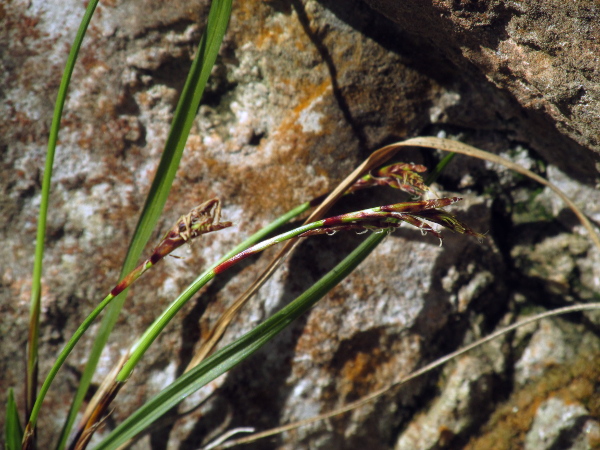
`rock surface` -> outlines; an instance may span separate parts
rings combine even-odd
[[[378,146],[416,135],[448,136],[501,154],[553,180],[595,220],[600,220],[597,178],[599,110],[597,44],[599,13],[586,1],[567,6],[556,2],[468,2],[304,1],[235,2],[229,29],[195,122],[156,239],[182,214],[215,195],[224,202],[223,217],[235,226],[209,236],[156,267],[132,292],[93,381],[96,387],[127,348],[200,271],[241,240],[292,207],[332,188]],[[214,396],[200,408],[140,439],[137,448],[199,448],[229,428],[253,426],[260,430],[324,413],[391,384],[422,365],[535,311],[598,298],[600,258],[574,218],[552,194],[504,169],[459,157],[441,177],[436,190],[466,198],[452,210],[465,222],[488,235],[484,242],[447,233],[444,245],[407,227],[393,234],[352,274],[305,316],[258,353],[184,403],[189,409],[214,390]],[[53,359],[81,321],[114,284],[164,144],[173,112],[208,11],[209,1],[188,2],[105,2],[100,5],[83,46],[64,113],[54,173],[44,271],[40,373],[46,375]],[[600,412],[598,315],[588,314],[528,326],[350,413],[255,443],[253,448],[502,448],[531,447],[592,448],[597,444]],[[21,389],[28,317],[29,283],[47,135],[61,71],[84,8],[71,0],[57,3],[16,1],[0,5],[0,208],[0,337],[0,400],[4,401],[8,386]],[[266,254],[219,277],[188,305],[152,348],[121,394],[101,436],[184,371],[196,346],[223,312],[269,262]],[[234,321],[223,343],[231,342],[299,295],[356,246],[362,236],[338,234],[307,239]],[[39,440],[46,446],[56,439],[93,340],[84,338],[61,372],[41,413]],[[378,189],[342,201],[336,212],[405,200],[397,191]],[[410,150],[399,158],[435,166],[439,153]],[[560,417],[560,427],[551,430],[553,417]]]
[[[504,115],[508,127],[515,131],[519,139],[535,141],[536,150],[542,153],[546,159],[580,175],[596,176],[600,142],[598,138],[600,127],[600,42],[600,30],[596,20],[600,11],[596,2],[576,1],[567,7],[560,0],[550,0],[545,2],[492,0],[476,1],[465,0],[455,1],[450,0],[397,2],[393,0],[364,0],[369,4],[395,22],[417,40],[426,42],[455,64],[458,70],[468,78],[483,77],[519,104],[519,115]],[[576,157],[566,162],[565,153]]]

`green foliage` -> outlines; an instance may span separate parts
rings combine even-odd
[[[4,434],[6,449],[9,450],[15,450],[21,448],[21,443],[23,436],[23,430],[19,419],[19,415],[15,400],[14,399],[14,393],[12,387],[8,393],[8,397],[6,411],[6,418]]]
[[[121,278],[129,273],[135,266],[156,225],[169,193],[194,119],[198,110],[203,92],[216,58],[229,21],[232,0],[213,0],[209,14],[206,29],[201,38],[196,55],[191,67],[177,106],[162,156],[133,237],[121,272]],[[63,431],[60,447],[64,446],[72,423],[87,391],[102,351],[117,320],[128,292],[124,291],[111,305],[103,320],[79,386],[77,394],[69,415],[67,425]]]
[[[45,167],[42,183],[40,207],[38,222],[30,304],[30,320],[28,346],[26,398],[27,410],[31,408],[35,400],[35,391],[37,384],[38,346],[39,326],[42,267],[46,229],[46,224],[54,158],[62,113],[66,99],[66,94],[81,45],[91,19],[99,0],[91,0],[87,7],[68,57],[59,88],[50,131],[47,149]]]
[[[171,128],[160,163],[131,243],[122,271],[122,275],[129,273],[135,265],[152,232],[165,203],[178,167],[185,144],[209,76],[215,61],[229,20],[231,8],[231,0],[215,0],[212,4],[205,33],[202,35],[196,56],[189,73],[176,110]],[[62,112],[68,87],[79,50],[98,0],[93,0],[88,5],[67,62],[59,90],[49,140],[42,190],[42,199],[38,224],[38,232],[34,270],[32,278],[31,315],[28,366],[28,404],[33,405],[35,398],[34,388],[37,383],[37,351],[39,328],[40,296],[43,250],[50,185],[54,156]],[[125,291],[112,305],[104,319],[84,372],[60,440],[59,448],[63,448],[76,414],[88,388],[98,360],[117,318],[126,296]],[[38,407],[33,419],[33,426],[37,419]]]
[[[59,355],[36,397],[34,388],[37,384],[37,357],[43,248],[54,155],[62,112],[69,83],[81,44],[98,1],[92,0],[88,5],[66,65],[58,95],[49,140],[38,228],[35,262],[32,278],[31,319],[27,374],[27,410],[31,409],[28,423],[23,433],[12,389],[8,396],[5,432],[6,448],[20,448],[22,440],[27,445],[33,445],[35,429],[44,399],[58,371],[79,340],[103,310],[107,308],[58,443],[57,448],[64,448],[89,386],[101,353],[116,322],[126,297],[128,287],[159,260],[176,247],[202,231],[213,231],[231,225],[226,222],[220,223],[213,207],[218,204],[218,200],[211,200],[180,220],[154,251],[161,258],[150,258],[135,269],[142,252],[154,230],[170,191],[209,76],[218,54],[230,17],[232,0],[213,0],[204,32],[178,103],[157,171],[144,205],[121,272],[121,281],[81,324]],[[185,398],[250,356],[311,307],[358,266],[385,237],[389,231],[403,221],[439,236],[428,222],[436,223],[457,232],[477,237],[483,237],[450,214],[438,208],[456,202],[459,198],[443,198],[396,204],[342,215],[314,222],[267,240],[266,236],[317,203],[307,202],[290,211],[243,242],[200,275],[182,294],[175,299],[137,341],[115,380],[107,380],[119,386],[125,383],[146,351],[183,306],[212,278],[244,257],[288,239],[343,230],[371,230],[380,232],[371,235],[337,266],[295,300],[248,333],[211,356],[182,376],[131,415],[100,443],[98,449],[115,449],[142,431]],[[452,154],[444,158],[425,183],[418,172],[424,172],[424,167],[411,164],[393,164],[363,176],[347,192],[368,187],[387,185],[415,195],[423,195],[428,186],[452,158]],[[100,417],[106,411],[99,408]]]
[[[385,233],[372,235],[332,270],[295,300],[248,333],[213,355],[181,377],[139,409],[114,430],[96,449],[115,449],[146,428],[154,421],[186,397],[236,365],[251,355],[311,307],[344,278],[385,238]]]

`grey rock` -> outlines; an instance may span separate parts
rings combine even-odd
[[[541,404],[534,419],[533,425],[526,437],[525,444],[525,450],[544,450],[554,448],[559,448],[575,450],[585,450],[592,449],[600,436],[600,422],[590,416],[588,411],[580,404],[568,404],[558,398],[553,397]]]
[[[597,219],[596,160],[596,60],[581,56],[592,50],[595,12],[578,2],[571,16],[554,3],[539,8],[538,20],[532,3],[484,2],[478,7],[457,2],[367,2],[388,15],[388,19],[363,2],[300,1],[236,2],[227,36],[196,119],[156,239],[182,214],[215,195],[223,201],[223,217],[235,225],[178,252],[184,259],[166,259],[133,290],[93,380],[96,387],[128,347],[201,270],[247,236],[293,206],[328,191],[378,146],[418,134],[447,136],[506,155],[551,178],[575,196],[586,212]],[[465,222],[488,236],[483,242],[445,232],[444,245],[405,226],[388,238],[361,267],[304,317],[256,355],[187,400],[182,411],[213,395],[203,406],[137,442],[138,447],[197,448],[231,428],[253,426],[260,430],[323,413],[391,384],[421,366],[514,320],[527,307],[547,308],[596,298],[598,257],[567,213],[547,193],[501,169],[460,157],[446,171],[436,187],[438,193],[466,197],[453,211]],[[56,159],[44,266],[40,374],[46,374],[54,357],[82,320],[113,286],[164,144],[177,102],[210,2],[102,2],[81,52],[65,110]],[[10,385],[20,389],[24,371],[22,353],[26,342],[30,275],[45,148],[57,83],[83,7],[79,2],[41,3],[8,2],[0,7],[0,233],[4,245],[0,247],[0,401]],[[534,328],[512,339],[503,339],[351,413],[255,444],[255,448],[390,448],[397,442],[414,442],[414,430],[423,425],[435,430],[423,437],[423,448],[445,442],[452,446],[469,441],[512,393],[515,370],[524,389],[557,365],[569,366],[572,341],[595,353],[596,341],[587,316],[580,328]],[[187,306],[151,349],[120,395],[100,437],[184,371],[198,342],[268,261],[266,255],[218,279]],[[234,321],[221,346],[233,341],[304,291],[355,246],[361,237],[339,234],[307,239]],[[56,440],[93,340],[86,335],[59,375],[41,412],[39,441],[48,447]],[[339,212],[406,200],[396,192],[379,190],[342,200]],[[440,153],[408,149],[398,159],[434,165]],[[554,339],[566,346],[558,353],[536,351]],[[557,38],[547,32],[550,10],[557,13]],[[517,217],[510,209],[517,203],[536,210]],[[450,433],[435,433],[445,423]],[[575,38],[561,47],[565,35]]]

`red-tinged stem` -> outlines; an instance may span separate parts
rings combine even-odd
[[[129,358],[117,376],[116,381],[122,382],[127,380],[137,364],[151,344],[188,300],[200,289],[215,277],[244,259],[283,241],[300,236],[304,233],[314,232],[320,234],[336,231],[336,227],[347,228],[349,225],[352,230],[378,229],[383,231],[398,226],[398,222],[405,221],[428,231],[414,216],[418,216],[417,212],[441,206],[446,206],[459,200],[458,198],[451,198],[414,202],[400,203],[341,215],[310,223],[257,244],[227,259],[202,275],[190,286],[157,318],[153,324],[142,336],[131,350]]]
[[[124,278],[111,290],[110,295],[114,297],[118,295],[130,286],[144,273],[151,267],[155,264],[149,259],[143,263],[133,270]]]
[[[457,197],[400,203],[378,207],[336,216],[310,223],[257,244],[241,252],[212,269],[215,275],[223,272],[244,259],[288,239],[317,234],[322,234],[340,229],[351,229],[358,230],[397,227],[399,221],[405,221],[429,232],[433,232],[430,227],[412,216],[428,210],[447,206],[462,199]],[[346,226],[355,222],[360,222],[349,228]],[[438,237],[439,234],[434,232]]]
[[[185,243],[186,239],[182,238],[179,221],[165,237],[154,250],[151,256],[121,280],[83,322],[62,351],[48,374],[32,408],[24,439],[24,449],[33,441],[30,436],[35,428],[40,410],[44,399],[54,378],[64,362],[79,340],[95,319],[110,302],[120,293],[131,285],[150,268],[167,255]],[[192,223],[189,230],[190,238],[194,237],[231,226],[231,221],[221,223]],[[209,206],[214,205],[213,200]]]

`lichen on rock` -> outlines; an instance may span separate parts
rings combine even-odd
[[[256,0],[234,3],[230,25],[192,130],[156,239],[186,210],[218,195],[223,204],[223,218],[235,224],[182,252],[183,260],[166,260],[145,283],[133,289],[94,379],[95,388],[125,350],[200,271],[247,236],[292,207],[328,191],[379,146],[417,135],[445,135],[511,158],[558,184],[595,220],[599,220],[598,173],[598,74],[596,58],[599,11],[584,2],[528,1],[436,2]],[[442,248],[437,240],[404,227],[389,236],[360,267],[305,316],[258,353],[187,401],[186,408],[214,393],[204,405],[141,440],[139,447],[199,448],[226,428],[250,425],[261,430],[328,411],[392,383],[417,368],[534,311],[598,299],[598,255],[570,214],[548,191],[495,166],[458,156],[433,187],[435,192],[466,197],[453,212],[487,237],[482,244],[447,232]],[[125,251],[158,162],[178,98],[208,11],[209,1],[153,2],[103,2],[99,7],[75,71],[63,119],[52,191],[42,296],[42,375],[81,321],[115,283]],[[580,448],[583,434],[594,437],[597,416],[598,315],[588,313],[538,325],[500,340],[351,413],[258,442],[254,448],[437,448],[490,448],[535,446],[550,417],[563,417],[559,433],[546,441]],[[70,1],[53,4],[9,2],[1,6],[0,57],[0,230],[4,244],[0,249],[0,327],[4,338],[0,360],[0,385],[20,387],[27,323],[30,274],[44,152],[56,88],[83,4]],[[105,429],[112,428],[184,370],[199,340],[267,263],[266,255],[217,280],[187,306],[151,349],[119,398]],[[222,344],[230,343],[308,288],[358,243],[361,236],[339,234],[305,239],[233,323]],[[39,443],[53,444],[91,347],[91,334],[77,347],[50,392],[40,422]],[[405,200],[396,190],[377,189],[344,198],[336,208],[347,211]],[[407,149],[397,159],[433,167],[441,154]]]

